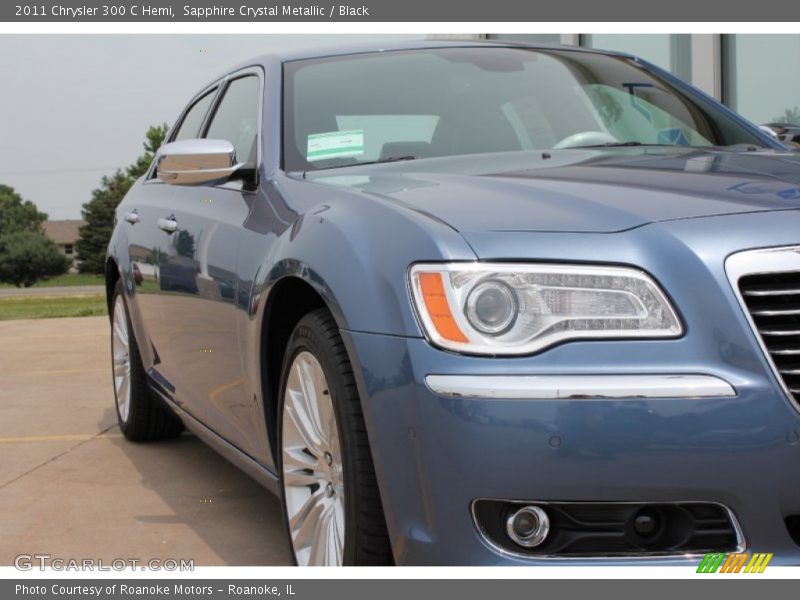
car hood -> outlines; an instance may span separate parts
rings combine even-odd
[[[740,213],[800,209],[800,155],[791,152],[763,151],[711,151],[674,147],[640,147],[632,148],[531,151],[429,159],[321,170],[305,174],[307,180],[322,184],[348,188],[395,202],[449,224],[460,232],[478,231],[617,232],[654,222]]]

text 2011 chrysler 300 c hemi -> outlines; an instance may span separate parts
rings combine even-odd
[[[559,564],[564,563],[687,564],[708,551],[772,552],[774,565],[800,562],[800,158],[752,124],[658,68],[633,57],[575,49],[451,42],[261,57],[215,80],[188,103],[146,176],[136,183],[119,207],[107,265],[116,405],[121,429],[130,440],[166,439],[186,427],[281,497],[292,555],[298,564]]]

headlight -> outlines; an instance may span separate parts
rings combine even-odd
[[[510,286],[500,280],[488,280],[477,284],[468,294],[466,302],[466,315],[469,322],[473,327],[482,333],[494,336],[501,335],[512,327],[517,317],[518,311],[518,305],[516,293]]]
[[[410,285],[416,310],[428,339],[442,348],[476,354],[507,355],[529,354],[561,342],[574,339],[645,338],[678,337],[683,331],[680,321],[665,295],[648,275],[636,269],[618,267],[544,264],[528,265],[479,263],[415,264],[410,271]]]

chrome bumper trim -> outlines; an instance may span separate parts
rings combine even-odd
[[[683,374],[651,375],[624,375],[426,375],[426,383],[430,390],[439,395],[464,398],[531,400],[558,399],[586,400],[597,399],[617,399],[678,398],[687,399],[736,396],[736,391],[730,383],[716,376]]]

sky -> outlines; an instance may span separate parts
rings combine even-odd
[[[79,219],[81,206],[88,201],[103,176],[132,163],[143,151],[142,145],[147,127],[165,122],[171,125],[188,100],[205,84],[234,65],[253,57],[274,50],[333,46],[337,44],[421,37],[417,36],[296,34],[224,35],[169,34],[161,35],[14,35],[0,35],[0,184],[10,185],[54,219]],[[775,63],[774,56],[796,56],[800,49],[800,35],[737,35],[735,58],[728,70],[738,84],[730,99],[737,110],[756,123],[766,123],[797,104],[799,79],[795,72],[763,67]],[[599,47],[633,52],[669,68],[672,56],[669,35],[593,35],[589,40]]]
[[[242,61],[273,50],[326,46],[363,41],[387,40],[387,35],[170,35],[0,35],[0,183],[14,187],[24,198],[35,202],[52,219],[78,219],[82,204],[91,199],[91,191],[99,185],[102,176],[132,163],[143,151],[144,135],[149,126],[166,122],[171,125],[189,99],[212,79]],[[396,39],[414,36],[392,36]]]

